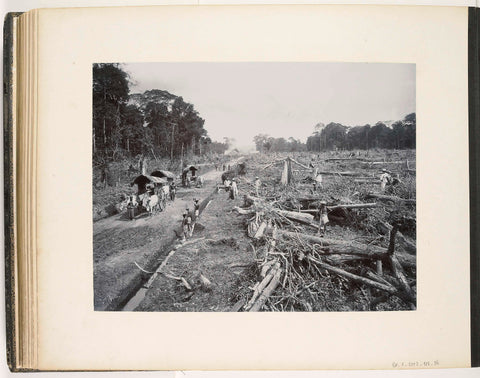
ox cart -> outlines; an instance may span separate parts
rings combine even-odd
[[[134,219],[136,215],[146,211],[151,215],[153,215],[159,211],[163,211],[166,207],[167,199],[169,196],[169,181],[165,178],[148,175],[139,175],[131,184],[130,186],[137,185],[137,193],[129,196],[127,204],[127,214],[129,219]]]

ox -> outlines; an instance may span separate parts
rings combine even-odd
[[[196,180],[196,187],[199,188],[203,187],[205,180],[203,176],[198,176]]]
[[[146,209],[150,216],[151,216],[159,210],[159,198],[158,196],[154,194],[155,195],[144,195],[142,202],[142,206]]]

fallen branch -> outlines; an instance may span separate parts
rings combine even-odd
[[[144,269],[136,262],[134,260],[134,264],[143,272],[148,274],[152,274],[156,272],[151,272]]]
[[[290,157],[289,158],[290,160],[303,168],[309,170],[313,169],[312,168],[305,165],[301,163]]]
[[[164,272],[161,272],[165,277],[176,280],[182,282],[183,286],[188,290],[191,291],[192,289],[192,288],[186,280],[182,277],[177,277]]]

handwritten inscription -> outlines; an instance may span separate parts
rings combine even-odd
[[[425,361],[396,361],[392,362],[392,367],[395,368],[421,368],[436,367],[440,366],[440,364],[438,360],[429,360]]]

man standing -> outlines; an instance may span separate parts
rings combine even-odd
[[[381,187],[382,192],[384,192],[386,188],[386,186],[391,184],[392,180],[392,178],[391,176],[386,169],[382,169],[382,174],[380,175]]]
[[[200,208],[199,200],[195,198],[194,199],[194,222],[196,222],[199,216],[199,206]]]
[[[260,193],[261,183],[261,182],[258,176],[255,179],[254,185],[256,194],[257,198],[258,197]]]
[[[235,199],[238,195],[238,190],[235,177],[234,179],[233,177],[230,188],[230,199]]]
[[[172,202],[175,200],[176,192],[176,184],[172,181],[170,184],[170,198]]]
[[[329,221],[327,213],[326,201],[320,201],[320,206],[318,211],[319,223],[318,233],[322,236],[324,236],[326,232],[326,226]]]
[[[182,226],[183,236],[182,240],[185,241],[187,238],[189,233],[188,220],[188,211],[186,211],[183,213]]]

